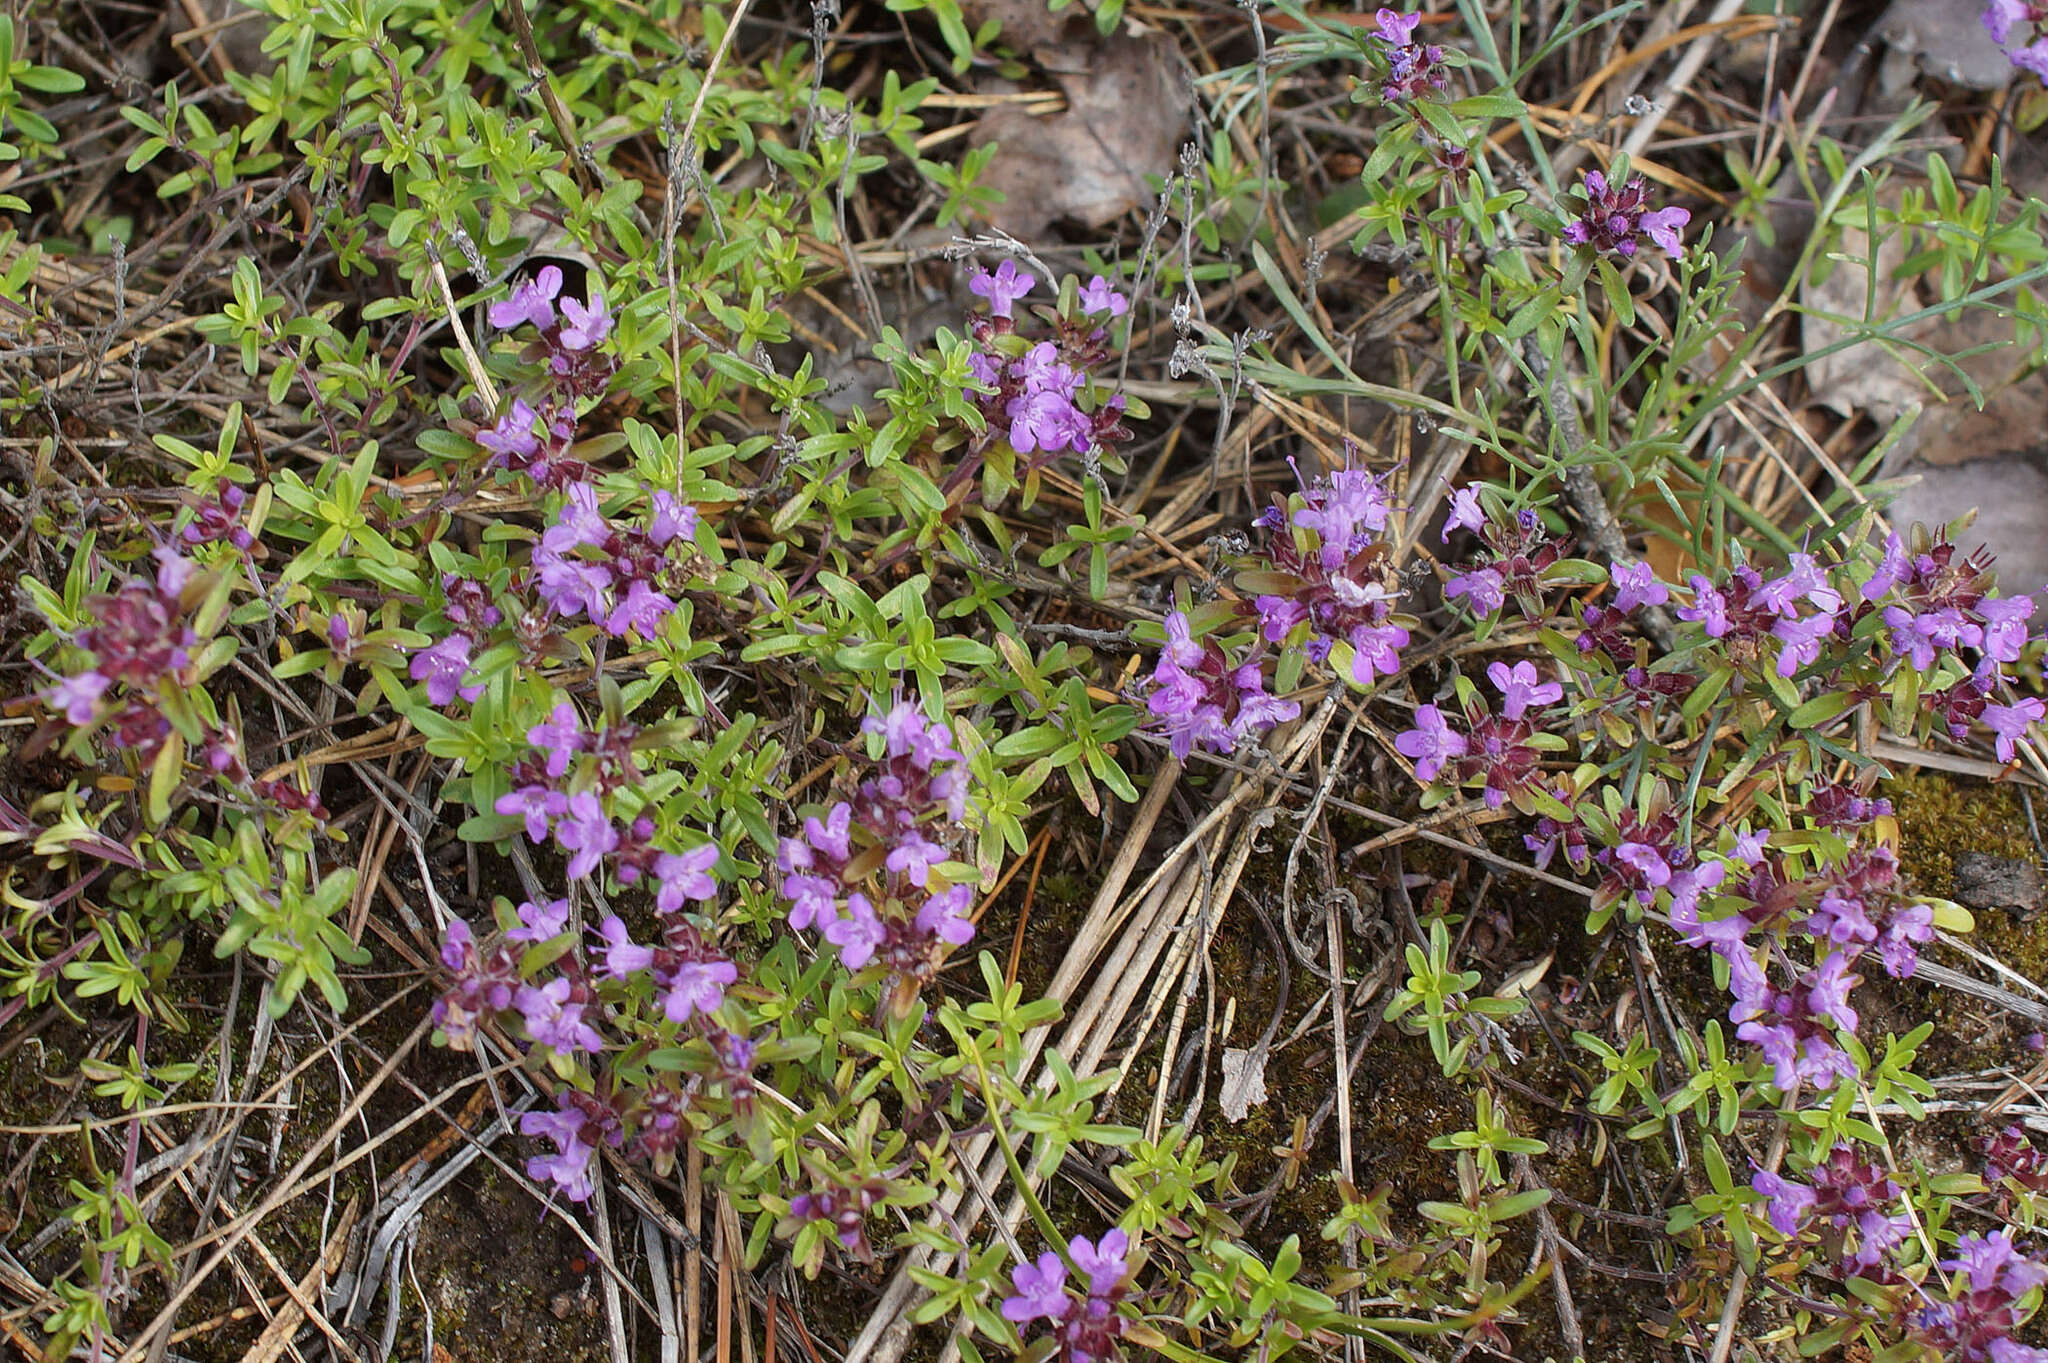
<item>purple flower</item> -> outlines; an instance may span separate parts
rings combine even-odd
[[[652,965],[655,959],[655,949],[632,942],[627,927],[616,914],[607,914],[597,930],[604,943],[604,962],[600,972],[612,979],[622,981]]]
[[[1806,933],[1842,946],[1876,942],[1879,930],[1870,920],[1862,902],[1830,889],[1822,894],[1813,913],[1801,927]]]
[[[905,875],[912,885],[923,887],[929,878],[929,868],[945,861],[945,849],[923,837],[917,829],[910,829],[902,835],[888,854],[885,864],[888,870]]]
[[[1781,1234],[1788,1236],[1797,1234],[1818,1197],[1813,1188],[1784,1178],[1770,1171],[1758,1168],[1752,1178],[1752,1188],[1769,1199],[1768,1217],[1772,1226]]]
[[[1003,1301],[1000,1310],[1005,1319],[1017,1324],[1024,1324],[1040,1318],[1059,1319],[1064,1317],[1069,1303],[1065,1290],[1067,1266],[1058,1254],[1049,1251],[1040,1255],[1035,1265],[1019,1264],[1012,1271],[1014,1294]]]
[[[475,439],[480,446],[493,452],[495,462],[511,464],[531,458],[538,452],[539,440],[535,430],[537,413],[524,399],[515,397],[510,408],[493,427],[479,430]]]
[[[1718,638],[1726,635],[1732,627],[1727,615],[1727,600],[1704,575],[1694,574],[1688,579],[1696,597],[1692,606],[1678,608],[1676,614],[1682,619],[1701,623],[1705,633],[1710,637]]]
[[[1879,938],[1880,958],[1888,974],[1896,978],[1909,978],[1916,972],[1918,956],[1916,946],[1932,940],[1934,935],[1932,907],[1924,904],[1906,906],[1896,911]]]
[[[787,922],[793,930],[800,931],[816,927],[821,930],[836,919],[839,886],[836,881],[817,876],[794,873],[783,877],[781,894],[792,902]]]
[[[470,669],[471,640],[461,633],[452,635],[414,654],[409,669],[413,681],[425,681],[429,702],[436,707],[448,706],[458,695],[465,701],[474,701],[483,691],[482,683],[464,684]]]
[[[1667,207],[1643,213],[1638,222],[1638,227],[1661,249],[1673,256],[1682,254],[1684,245],[1678,231],[1690,222],[1689,210],[1679,207]]]
[[[1071,448],[1078,451],[1087,449],[1092,427],[1068,394],[1053,386],[1020,394],[1009,401],[1005,410],[1010,422],[1008,435],[1012,446],[1020,455],[1042,450],[1049,454]]]
[[[1998,1230],[1987,1235],[1965,1234],[1958,1239],[1954,1258],[1940,1262],[1943,1270],[1967,1272],[1973,1292],[1985,1292],[2001,1287],[2018,1295],[2048,1279],[2048,1270],[2019,1255],[2008,1231]]]
[[[1468,485],[1454,490],[1450,499],[1450,509],[1441,537],[1446,543],[1454,531],[1461,529],[1477,532],[1485,526],[1485,517],[1477,485]]]
[[[586,749],[587,741],[574,706],[564,699],[555,705],[548,720],[531,727],[527,736],[529,744],[547,754],[545,771],[552,780],[561,778],[577,755]]]
[[[2015,759],[2017,742],[2025,735],[2029,724],[2041,721],[2048,709],[2041,698],[2029,697],[2014,705],[1985,704],[1981,718],[1995,736],[1995,750],[1999,762],[2009,762]]]
[[[1986,656],[2001,664],[2018,662],[2029,638],[2026,622],[2035,609],[2032,597],[2022,597],[1986,599],[1979,604],[1978,612],[1984,619],[1980,646]]]
[[[1335,570],[1344,565],[1386,527],[1392,508],[1379,481],[1367,470],[1341,469],[1329,475],[1327,490],[1293,515],[1293,525],[1316,532],[1320,541],[1320,558],[1324,569]]]
[[[1504,604],[1504,579],[1500,572],[1492,568],[1480,568],[1452,578],[1446,585],[1445,594],[1447,598],[1465,597],[1476,617],[1484,618],[1498,613]]]
[[[46,702],[64,713],[66,720],[76,728],[92,723],[100,699],[112,684],[111,679],[96,671],[88,671],[74,676],[61,679],[44,693]]]
[[[1113,288],[1105,278],[1099,274],[1092,277],[1088,285],[1080,290],[1079,302],[1084,312],[1091,314],[1106,314],[1112,318],[1122,316],[1128,311],[1128,303],[1123,294]]]
[[[716,843],[709,843],[682,853],[662,853],[655,861],[655,876],[659,884],[657,907],[662,913],[679,912],[685,900],[704,902],[717,898],[717,884],[709,873],[720,857],[720,849]]]
[[[1555,682],[1540,683],[1538,674],[1532,662],[1522,661],[1510,667],[1501,661],[1490,664],[1488,678],[1502,694],[1501,714],[1508,720],[1519,720],[1530,705],[1546,706],[1561,701],[1563,693],[1561,685]]]
[[[2002,46],[2007,44],[2013,27],[2031,22],[2031,7],[2025,0],[1988,0],[1982,18],[1983,25],[1997,43]]]
[[[1378,30],[1369,36],[1382,45],[1389,69],[1388,76],[1381,86],[1382,99],[1390,103],[1408,102],[1428,91],[1443,91],[1447,85],[1443,51],[1439,46],[1414,43],[1414,34],[1422,19],[1420,14],[1403,15],[1389,8],[1380,8],[1376,14]]]
[[[1375,14],[1378,32],[1371,36],[1391,46],[1399,47],[1409,44],[1416,29],[1421,23],[1422,15],[1418,13],[1405,15],[1383,6]]]
[[[519,924],[505,933],[507,941],[542,942],[550,940],[561,933],[566,926],[569,910],[567,898],[544,902],[524,901],[515,910]]]
[[[557,615],[568,619],[585,613],[595,620],[604,614],[605,595],[611,584],[610,573],[600,565],[573,558],[542,558],[551,552],[544,547],[535,553],[538,593],[543,603]]]
[[[529,1158],[526,1168],[530,1178],[552,1182],[564,1196],[579,1202],[588,1200],[594,1192],[592,1163],[596,1150],[582,1139],[588,1118],[576,1107],[566,1107],[561,1111],[532,1110],[521,1116],[521,1133],[528,1136],[545,1136],[558,1146],[557,1155]]]
[[[566,795],[545,786],[535,784],[525,786],[499,797],[493,807],[496,814],[522,818],[529,841],[538,843],[546,839],[553,819],[558,818],[567,811],[568,803]]]
[[[1467,738],[1449,728],[1441,713],[1434,704],[1424,704],[1415,711],[1417,727],[1397,736],[1394,744],[1400,753],[1414,760],[1416,778],[1426,784],[1435,781],[1448,758],[1465,756],[1468,751]]]
[[[1669,589],[1655,578],[1654,570],[1647,562],[1616,563],[1610,573],[1610,581],[1617,591],[1612,608],[1625,614],[1633,611],[1642,605],[1661,606],[1669,601]]]
[[[1654,897],[1654,889],[1669,885],[1673,872],[1665,858],[1656,848],[1644,843],[1624,842],[1616,850],[1614,858],[1635,871],[1647,885],[1637,893],[1645,902]]]
[[[1359,686],[1368,687],[1373,684],[1375,673],[1385,676],[1395,676],[1401,669],[1397,650],[1410,642],[1410,632],[1401,626],[1360,624],[1353,627],[1348,636],[1353,649],[1352,676]]]
[[[613,319],[607,307],[602,288],[593,286],[588,304],[580,303],[572,298],[564,298],[560,304],[565,323],[559,334],[560,344],[569,351],[585,351],[594,349],[603,342],[611,330]]]
[[[915,922],[919,931],[955,946],[963,945],[972,939],[976,928],[968,916],[974,898],[972,886],[960,885],[948,888],[929,898],[918,912]]]
[[[1620,186],[1612,185],[1600,171],[1587,171],[1583,185],[1588,210],[1566,227],[1563,240],[1574,245],[1588,245],[1599,253],[1631,258],[1638,248],[1638,236],[1647,235],[1661,249],[1674,256],[1681,253],[1683,245],[1678,231],[1690,221],[1690,212],[1680,207],[1646,211],[1647,185],[1642,176],[1633,176]]]
[[[737,979],[737,965],[724,959],[685,961],[674,968],[664,1000],[664,1015],[672,1022],[679,1024],[687,1022],[693,1014],[712,1016],[722,1004],[724,989]]]
[[[1912,562],[1901,539],[1895,532],[1887,536],[1881,561],[1877,569],[1860,589],[1862,600],[1867,603],[1875,601],[1894,588],[1903,576],[1911,572]]]
[[[1832,614],[1840,609],[1843,597],[1831,585],[1824,570],[1811,554],[1793,553],[1788,558],[1788,572],[1766,585],[1757,595],[1760,603],[1787,617],[1795,615],[1797,601],[1807,601],[1825,614]]]
[[[827,923],[821,931],[825,939],[839,948],[841,963],[851,970],[858,970],[872,960],[877,949],[886,938],[887,932],[867,898],[856,891],[847,896],[847,913]]]
[[[815,816],[807,817],[804,824],[804,842],[818,853],[839,862],[849,861],[852,856],[850,837],[852,806],[841,800],[829,810],[825,820],[821,822]]]
[[[1848,993],[1860,980],[1859,976],[1848,973],[1848,958],[1841,952],[1831,953],[1811,977],[1807,1006],[1816,1017],[1826,1017],[1843,1030],[1854,1033],[1859,1023],[1858,1013],[1848,1002]]]
[[[563,281],[562,271],[557,266],[549,265],[543,267],[535,276],[518,284],[508,299],[491,305],[488,310],[488,320],[492,326],[503,331],[526,321],[542,331],[553,325],[555,318],[552,302],[559,294]]]
[[[606,631],[616,637],[623,637],[629,630],[650,641],[659,635],[666,620],[675,609],[675,602],[664,594],[652,588],[643,580],[635,579],[605,622]]]
[[[565,871],[570,879],[581,879],[595,870],[604,856],[616,849],[619,843],[619,833],[606,816],[595,794],[585,790],[568,798],[566,809],[555,828],[556,838],[563,849],[574,853]]]
[[[694,506],[681,502],[667,492],[657,490],[652,495],[654,514],[648,530],[648,537],[656,547],[665,547],[678,538],[686,540],[694,538],[700,519],[699,514]]]
[[[514,995],[513,1003],[523,1016],[530,1037],[534,1043],[562,1054],[599,1051],[603,1044],[602,1037],[582,1020],[583,1004],[569,1001],[574,988],[568,979],[559,977],[540,987],[524,984]]]
[[[1101,1237],[1098,1243],[1092,1244],[1084,1237],[1075,1236],[1069,1244],[1069,1256],[1079,1270],[1088,1275],[1090,1296],[1107,1297],[1117,1286],[1128,1271],[1127,1260],[1130,1246],[1128,1236],[1120,1229],[1112,1229]]]
[[[1782,645],[1776,667],[1777,676],[1789,679],[1801,669],[1818,661],[1822,643],[1833,634],[1834,620],[1826,614],[1794,619],[1781,619],[1772,626],[1771,633]]]
[[[1029,272],[1020,272],[1012,260],[1004,259],[993,275],[984,270],[978,270],[969,283],[969,292],[989,300],[991,316],[1010,319],[1014,302],[1030,292],[1036,281]]]

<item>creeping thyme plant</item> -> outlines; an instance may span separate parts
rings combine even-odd
[[[259,50],[144,85],[99,61],[70,14],[0,23],[0,341],[23,357],[0,389],[20,574],[0,1025],[76,1033],[77,1172],[0,1265],[45,1358],[181,1347],[206,1283],[319,1158],[209,1196],[159,1151],[224,1145],[278,1094],[271,1030],[333,1046],[388,1011],[433,1055],[369,1068],[475,1092],[461,1132],[607,1263],[610,1310],[676,1332],[658,1241],[759,1277],[849,1357],[901,1357],[904,1322],[965,1359],[1582,1356],[2048,1359],[2032,1321],[2048,1284],[2048,1112],[1930,1077],[1975,1052],[1935,1033],[1955,980],[2005,1003],[2030,982],[1969,944],[1974,918],[1905,860],[1893,777],[1916,762],[2024,789],[2043,779],[2040,584],[2003,582],[1967,527],[1896,524],[1879,474],[1910,419],[1817,443],[1778,398],[1830,355],[1907,356],[1977,398],[1976,379],[1920,324],[1968,312],[2025,366],[2041,353],[2042,213],[1978,147],[1966,200],[1932,104],[1843,128],[1776,113],[1770,164],[1654,142],[1668,111],[1635,97],[1586,113],[1619,45],[1674,46],[1648,10],[1509,5],[1349,14],[1277,0],[1214,8],[1186,146],[1108,239],[1068,248],[981,229],[999,202],[965,72],[1032,80],[1030,45],[953,4],[891,4],[901,66],[856,63],[837,7],[261,0]],[[69,215],[66,119],[101,111],[126,215]],[[1782,341],[1832,270],[1868,276],[1867,306],[1802,356]],[[2033,102],[2048,9],[2001,1],[1983,19]],[[78,296],[143,309],[148,337],[79,341]],[[261,1013],[256,1056],[209,1088],[194,1057]],[[323,1305],[361,1335],[377,1281]],[[1186,20],[1099,9],[1096,37]],[[621,1204],[644,1216],[646,1259],[613,1240]]]

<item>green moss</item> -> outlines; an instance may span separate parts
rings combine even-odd
[[[1909,771],[1884,784],[1880,793],[1893,801],[1901,831],[1900,854],[1902,868],[1919,891],[1948,898],[1953,892],[1954,857],[1960,852],[1971,851],[2032,861],[2037,855],[2024,805],[2013,790],[1983,782],[1960,780],[1930,771]]]

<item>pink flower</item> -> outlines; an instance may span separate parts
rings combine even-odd
[[[1670,594],[1668,588],[1656,579],[1654,571],[1648,563],[1638,562],[1616,562],[1610,573],[1610,580],[1616,591],[1613,608],[1625,614],[1645,605],[1658,606],[1668,602]]]
[[[1079,303],[1084,311],[1091,314],[1106,314],[1112,318],[1122,316],[1128,311],[1128,303],[1123,294],[1114,289],[1104,277],[1098,274],[1079,293]]]
[[[437,707],[448,706],[458,695],[465,701],[474,701],[483,691],[482,683],[466,683],[470,668],[471,643],[467,635],[455,634],[413,654],[409,673],[413,680],[425,682],[430,703]]]
[[[1986,704],[1981,718],[1995,736],[1995,749],[1999,762],[2010,762],[2015,758],[2017,741],[2025,735],[2029,724],[2041,722],[2048,707],[2041,698],[2029,697],[2014,705]]]
[[[856,892],[848,896],[846,915],[827,923],[821,932],[826,940],[839,948],[841,963],[851,970],[858,970],[872,960],[877,949],[886,938],[886,930],[865,896]]]
[[[1488,677],[1502,695],[1501,715],[1508,720],[1519,720],[1530,705],[1550,705],[1562,700],[1562,686],[1555,682],[1542,683],[1533,663],[1521,660],[1510,668],[1506,663],[1496,662],[1489,666]]]
[[[709,843],[682,853],[663,853],[656,859],[655,876],[660,885],[656,906],[664,913],[678,912],[685,900],[704,902],[717,898],[717,884],[709,873],[719,858],[720,851],[717,843]]]
[[[1456,489],[1451,495],[1450,510],[1441,538],[1447,542],[1454,531],[1461,529],[1477,532],[1481,530],[1486,521],[1477,486],[1469,485]]]
[[[1027,272],[1020,272],[1012,260],[1004,259],[993,275],[984,270],[978,270],[969,283],[969,291],[989,301],[991,316],[1010,319],[1014,302],[1030,292],[1036,282],[1034,276]]]
[[[584,351],[594,349],[603,342],[611,330],[613,319],[607,308],[602,288],[593,286],[588,305],[571,298],[562,299],[561,308],[565,323],[559,334],[560,344],[569,351]]]
[[[529,322],[543,331],[554,323],[555,315],[552,302],[559,293],[563,282],[563,274],[557,266],[549,265],[543,267],[533,278],[520,283],[506,300],[490,305],[488,318],[491,325],[502,330],[516,326],[522,322]]]
[[[1417,727],[1396,736],[1396,750],[1415,761],[1415,778],[1426,784],[1435,781],[1447,760],[1467,755],[1468,745],[1466,737],[1450,729],[1437,706],[1424,703],[1415,712]]]

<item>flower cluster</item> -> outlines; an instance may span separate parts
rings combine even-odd
[[[1465,600],[1475,616],[1483,619],[1498,613],[1510,596],[1531,619],[1546,615],[1545,595],[1551,570],[1567,557],[1572,544],[1568,537],[1551,536],[1536,510],[1525,508],[1511,516],[1489,514],[1476,494],[1469,487],[1453,494],[1451,515],[1444,530],[1446,540],[1455,529],[1475,530],[1483,544],[1483,553],[1464,571],[1453,576],[1445,583],[1445,597]]]
[[[889,1192],[887,1184],[880,1179],[866,1179],[849,1184],[836,1184],[798,1195],[790,1201],[789,1219],[792,1223],[821,1222],[832,1226],[834,1239],[861,1263],[872,1264],[876,1256],[865,1232],[866,1217]]]
[[[1534,664],[1523,660],[1512,665],[1500,662],[1489,665],[1488,678],[1500,695],[1497,709],[1489,709],[1473,690],[1466,703],[1464,733],[1452,727],[1439,707],[1429,703],[1416,707],[1414,727],[1396,736],[1395,748],[1414,762],[1416,778],[1428,786],[1449,770],[1456,785],[1482,781],[1485,806],[1496,810],[1511,800],[1527,812],[1534,812],[1534,797],[1541,789],[1541,751],[1561,745],[1561,741],[1542,732],[1533,711],[1559,703],[1563,694],[1561,683],[1542,680]]]
[[[521,985],[516,957],[504,943],[497,943],[487,952],[480,948],[467,921],[453,919],[445,930],[439,959],[451,981],[433,1006],[432,1020],[450,1049],[471,1051],[479,1024],[510,1008],[514,993]]]
[[[1660,783],[1652,789],[1647,815],[1627,808],[1615,819],[1613,842],[1594,851],[1591,858],[1607,872],[1594,895],[1594,905],[1601,908],[1630,894],[1641,906],[1653,903],[1661,890],[1669,896],[1671,921],[1690,921],[1702,893],[1720,884],[1727,871],[1722,861],[1698,859],[1693,848],[1680,837],[1680,818],[1666,786]]]
[[[679,541],[687,544],[697,531],[698,513],[662,490],[652,493],[653,515],[646,529],[613,525],[599,510],[596,489],[586,482],[570,486],[552,525],[545,531],[532,557],[539,598],[554,615],[569,619],[583,614],[617,638],[634,631],[643,638],[654,638],[677,603],[653,585],[669,565],[669,546]]]
[[[1165,620],[1167,640],[1155,664],[1147,704],[1150,713],[1161,722],[1175,756],[1184,760],[1195,747],[1228,754],[1239,744],[1299,715],[1299,704],[1269,694],[1264,673],[1257,659],[1234,662],[1213,638],[1193,639],[1187,615],[1176,609]]]
[[[573,704],[559,700],[548,718],[527,731],[531,752],[511,769],[512,789],[494,801],[494,813],[522,820],[528,838],[537,844],[552,836],[569,859],[566,872],[572,880],[591,875],[608,857],[615,860],[615,873],[622,884],[633,884],[650,875],[657,886],[657,905],[665,914],[681,911],[687,901],[705,902],[716,896],[716,885],[708,873],[719,855],[715,843],[680,853],[653,847],[654,821],[643,815],[622,831],[607,815],[604,802],[616,791],[639,783],[640,769],[634,753],[643,736],[639,727],[621,719],[595,729],[585,729]]]
[[[476,431],[476,442],[492,454],[487,466],[526,476],[543,489],[560,489],[589,478],[591,468],[574,453],[578,400],[604,393],[616,364],[601,348],[614,323],[600,287],[594,285],[587,303],[560,297],[564,277],[558,267],[548,266],[515,287],[510,297],[489,307],[490,324],[503,330],[529,323],[537,333],[521,353],[542,373],[533,402],[517,394],[494,424]]]
[[[2013,64],[2048,81],[2048,5],[2029,0],[1987,0],[1981,20],[1993,38],[2006,52]]]
[[[950,882],[944,868],[966,807],[969,780],[949,722],[928,722],[914,700],[899,700],[883,715],[864,718],[861,731],[880,740],[881,755],[851,796],[805,818],[801,834],[782,838],[778,851],[782,896],[792,904],[787,919],[792,930],[815,930],[850,971],[879,963],[897,982],[895,1006],[907,1010],[919,986],[933,975],[947,952],[973,938],[974,885]]]
[[[1737,566],[1719,586],[1702,573],[1689,577],[1694,602],[1677,610],[1679,618],[1699,623],[1708,638],[1718,641],[1722,653],[1740,668],[1776,656],[1775,674],[1786,679],[1818,660],[1823,642],[1835,633],[1843,606],[1843,594],[1833,586],[1825,569],[1809,554],[1793,553],[1786,572],[1769,580],[1748,564]]]
[[[1684,251],[1679,230],[1691,220],[1689,211],[1678,206],[1654,210],[1647,209],[1647,184],[1642,176],[1631,176],[1617,186],[1599,171],[1586,171],[1583,189],[1587,209],[1564,228],[1564,241],[1575,246],[1590,246],[1595,254],[1632,258],[1638,250],[1640,239],[1646,237],[1665,253],[1676,256]]]
[[[615,325],[600,285],[594,283],[586,301],[560,296],[564,280],[560,268],[550,265],[518,284],[508,298],[491,305],[487,312],[491,325],[505,331],[525,323],[535,328],[534,357],[543,360],[559,391],[572,396],[590,396],[603,392],[612,375],[611,361],[599,350]]]
[[[1912,1218],[1901,1208],[1899,1186],[1876,1163],[1863,1159],[1848,1145],[1837,1145],[1807,1173],[1811,1183],[1801,1183],[1761,1168],[1754,1173],[1752,1187],[1767,1198],[1769,1223],[1782,1235],[1795,1238],[1811,1225],[1818,1229],[1823,1248],[1845,1276],[1884,1277],[1884,1258],[1912,1232]]]
[[[1383,6],[1376,13],[1377,31],[1368,36],[1378,44],[1388,64],[1388,73],[1381,85],[1381,96],[1388,104],[1402,104],[1428,93],[1441,93],[1448,87],[1444,51],[1440,46],[1415,42],[1414,35],[1423,18],[1420,13],[1404,15]]]
[[[2001,1186],[2008,1180],[2031,1194],[2048,1194],[2048,1159],[2028,1141],[2018,1126],[2008,1126],[2003,1131],[1982,1139],[1980,1148],[1984,1156],[1986,1180],[1999,1190],[2002,1204],[2010,1201],[2010,1194]]]
[[[1398,650],[1410,643],[1410,632],[1395,610],[1401,591],[1382,536],[1393,509],[1381,481],[1366,470],[1346,468],[1306,483],[1296,497],[1270,505],[1254,524],[1267,535],[1263,561],[1239,576],[1239,585],[1251,592],[1264,639],[1284,649],[1300,648],[1311,661],[1321,662],[1340,646],[1349,651],[1349,675],[1362,688],[1399,670]]]
[[[1991,729],[1999,761],[2013,761],[2018,741],[2048,710],[2039,697],[2027,697],[2009,705],[1992,700],[2012,678],[2006,668],[2019,661],[2033,638],[2028,627],[2035,605],[2030,597],[1992,598],[1988,561],[1976,555],[1962,555],[1942,536],[1909,547],[1895,534],[1888,537],[1877,569],[1860,589],[1866,608],[1880,602],[1893,653],[1919,673],[1935,674],[1945,656],[1954,656],[1969,672],[1928,697],[1951,738],[1962,740],[1976,721]],[[1964,648],[1976,654],[1974,663],[1960,655]]]
[[[135,752],[147,763],[170,735],[170,726],[155,699],[161,688],[186,686],[197,636],[188,621],[199,588],[193,563],[167,547],[155,551],[155,576],[132,578],[113,593],[99,593],[83,601],[81,615],[90,622],[71,641],[91,659],[84,670],[60,679],[43,693],[45,701],[75,728],[85,728],[111,715],[106,737],[113,746]],[[117,706],[109,698],[117,683],[125,689]]]
[[[1057,1356],[1065,1363],[1098,1363],[1114,1356],[1116,1340],[1123,1334],[1124,1322],[1116,1307],[1128,1287],[1130,1242],[1124,1231],[1114,1228],[1092,1243],[1079,1235],[1070,1240],[1065,1258],[1052,1250],[1041,1254],[1035,1264],[1018,1264],[1012,1271],[1013,1294],[1000,1303],[1003,1317],[1019,1327],[1041,1319],[1048,1322],[1057,1341]],[[1068,1261],[1086,1278],[1085,1292],[1069,1289]]]
[[[225,541],[238,551],[248,552],[255,544],[254,536],[240,521],[248,497],[243,488],[223,477],[213,497],[193,498],[188,501],[194,517],[182,530],[179,537],[185,545],[193,547]]]
[[[558,1075],[590,1075],[591,1088],[564,1087],[558,1112],[527,1114],[521,1132],[553,1139],[556,1153],[529,1160],[528,1172],[578,1202],[591,1196],[591,1161],[600,1146],[620,1147],[666,1172],[684,1133],[684,1113],[709,1085],[717,1085],[734,1110],[744,1110],[753,1094],[754,1042],[720,1024],[726,989],[738,979],[738,966],[711,944],[698,920],[664,909],[655,945],[637,943],[619,914],[607,913],[586,944],[571,932],[569,902],[562,900],[527,902],[498,911],[503,934],[484,947],[464,919],[449,921],[440,956],[449,981],[432,1014],[444,1045],[472,1049],[477,1029],[488,1021],[513,1022],[529,1053],[547,1059]],[[685,1071],[621,1088],[605,1068],[605,1055],[621,1049],[621,1040],[652,1039],[684,1058]],[[512,944],[551,948],[531,958],[546,961],[526,976]]]
[[[487,589],[476,581],[450,573],[443,576],[444,605],[442,614],[452,628],[448,635],[413,654],[409,670],[412,680],[425,682],[430,703],[442,708],[458,697],[473,702],[483,691],[483,682],[476,680],[470,663],[476,649],[486,641],[490,631],[502,621],[502,612],[493,604]]]
[[[990,315],[970,318],[970,330],[979,346],[968,362],[981,391],[972,394],[993,430],[1004,435],[1015,452],[1040,464],[1067,450],[1082,453],[1106,450],[1132,434],[1122,424],[1125,403],[1121,395],[1100,398],[1093,393],[1089,375],[1110,356],[1104,324],[1128,312],[1128,300],[1098,274],[1078,293],[1079,318],[1053,317],[1054,337],[1033,342],[1017,333],[1014,305],[1035,287],[1035,277],[1005,259],[994,273],[979,270],[968,287],[990,303]]]
[[[1912,1337],[1951,1363],[2048,1363],[2048,1350],[2018,1344],[2009,1337],[2027,1318],[2023,1300],[2048,1281],[2048,1266],[2019,1252],[2008,1231],[1998,1230],[1988,1235],[1966,1234],[1957,1241],[1954,1258],[1941,1261],[1941,1268],[1958,1275],[1950,1301],[1931,1303],[1909,1317]]]

